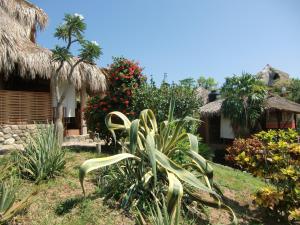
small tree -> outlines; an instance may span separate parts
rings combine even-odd
[[[67,90],[59,90],[59,83],[61,78],[59,75],[61,70],[66,62],[70,68],[68,71],[67,78],[69,83],[76,67],[81,63],[86,62],[93,63],[102,53],[100,48],[97,42],[85,40],[83,34],[86,29],[86,25],[84,21],[84,17],[79,14],[70,15],[72,14],[66,14],[64,18],[64,22],[56,28],[54,36],[60,40],[64,41],[65,45],[63,46],[56,45],[54,49],[52,50],[53,54],[53,62],[59,62],[59,66],[56,70],[56,72],[52,78],[52,84],[54,88],[56,100],[56,104],[55,124],[59,143],[62,144],[63,138],[63,121],[62,123],[63,115],[63,102],[67,94]],[[71,52],[71,48],[75,43],[79,45],[79,51],[75,60],[74,56]]]
[[[214,78],[210,77],[207,78],[203,76],[200,76],[198,80],[197,81],[199,87],[202,87],[208,90],[213,90],[217,89],[217,87],[218,83],[216,82]]]
[[[298,103],[300,103],[300,79],[296,78],[294,80],[293,78],[291,82],[290,83],[290,84],[287,89],[288,93],[288,95],[289,99]]]
[[[221,95],[225,99],[222,105],[222,111],[225,117],[230,119],[234,130],[237,135],[244,135],[248,134],[251,129],[254,128],[264,109],[264,103],[267,93],[266,86],[254,76],[248,73],[244,73],[240,76],[234,76],[230,78],[226,78],[225,82],[221,89]]]

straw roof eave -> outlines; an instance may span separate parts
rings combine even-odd
[[[289,100],[285,98],[275,95],[271,95],[266,101],[265,109],[268,110],[273,110],[286,111],[293,112],[299,114],[300,114],[300,104],[297,103]]]
[[[30,30],[34,27],[42,29],[46,26],[48,21],[48,17],[46,13],[41,9],[26,0],[1,0],[0,3],[0,8],[1,8],[6,11],[10,17],[15,19],[16,20],[22,25],[26,27],[26,29]]]
[[[298,114],[300,114],[300,104],[297,103],[292,101],[288,100],[285,98],[275,95],[271,95],[265,100],[265,104],[264,109],[270,111],[275,110],[292,112]],[[221,116],[221,110],[224,99],[219,99],[217,100],[209,103],[203,106],[199,109],[201,115],[205,117]]]
[[[225,99],[218,99],[218,100],[211,102],[201,107],[200,107],[199,111],[201,116],[207,117],[218,116],[221,114],[221,110],[222,104],[224,100]]]

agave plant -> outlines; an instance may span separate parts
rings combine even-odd
[[[0,224],[2,224],[6,222],[12,218],[15,214],[27,207],[29,203],[29,199],[32,195],[33,194],[26,196],[28,197],[24,198],[20,201],[16,201],[16,189],[12,183],[4,182],[0,182]]]
[[[97,169],[118,163],[121,165],[114,168],[117,172],[110,177],[115,182],[111,182],[109,187],[112,191],[116,187],[124,191],[118,196],[121,202],[121,206],[137,206],[141,211],[145,211],[146,205],[140,202],[145,198],[149,202],[157,201],[157,197],[166,194],[167,198],[166,205],[170,221],[170,224],[179,224],[179,220],[182,200],[183,197],[198,201],[211,206],[222,207],[232,212],[234,222],[236,223],[236,219],[231,209],[222,203],[221,195],[213,181],[213,170],[208,161],[198,154],[198,140],[196,136],[189,133],[183,132],[185,124],[194,119],[190,117],[186,117],[177,121],[173,117],[175,102],[171,100],[168,118],[169,119],[161,123],[159,128],[153,113],[150,109],[146,109],[141,112],[139,118],[131,122],[125,115],[120,112],[112,112],[107,115],[106,120],[106,124],[116,141],[116,131],[122,131],[128,134],[126,138],[121,142],[122,146],[122,153],[107,157],[91,159],[84,162],[81,166],[79,172],[79,177],[83,192],[85,195],[84,180],[86,174]],[[188,139],[190,144],[190,149],[184,152],[189,159],[189,163],[183,165],[179,165],[171,159],[174,154],[179,151],[177,143],[184,139]],[[211,201],[203,200],[202,198],[204,193],[211,195]],[[131,185],[123,185],[125,181]],[[110,196],[115,195],[111,191]]]
[[[23,177],[33,180],[37,183],[43,180],[51,178],[60,173],[63,169],[65,165],[65,151],[61,149],[61,148],[58,142],[56,132],[53,124],[47,124],[49,125],[37,127],[37,133],[29,137],[29,142],[24,151],[18,152],[16,156],[17,164]]]

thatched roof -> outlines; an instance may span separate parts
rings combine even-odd
[[[207,104],[208,102],[208,98],[209,100],[208,96],[210,92],[210,91],[202,87],[198,87],[196,90],[196,95],[198,99],[202,101],[203,104]]]
[[[290,101],[285,98],[275,95],[273,96],[268,96],[270,97],[266,100],[266,104],[265,108],[269,110],[275,109],[276,110],[288,111],[296,113],[300,113],[300,104],[296,103],[297,102]]]
[[[263,68],[263,70],[258,73],[257,72],[257,77],[262,80],[264,84],[269,86],[273,86],[277,84],[284,84],[288,82],[289,82],[289,74],[280,70],[276,69],[268,64]]]
[[[1,0],[0,2],[0,6],[10,17],[15,19],[20,24],[27,29],[29,33],[31,32],[32,28],[37,28],[41,29],[45,28],[46,24],[47,24],[48,18],[47,14],[41,9],[25,0]]]
[[[0,76],[8,77],[12,74],[18,74],[23,77],[34,79],[38,76],[42,78],[50,79],[58,67],[58,63],[52,62],[52,52],[45,48],[39,46],[31,40],[30,35],[33,30],[35,33],[36,28],[43,28],[47,22],[47,15],[40,9],[25,0],[0,0]],[[91,92],[104,92],[106,89],[106,79],[104,74],[101,69],[94,65],[87,63],[81,63],[76,68],[70,80],[78,90],[84,83]],[[67,75],[70,67],[66,62],[60,71],[59,75],[62,80],[67,80]],[[73,59],[74,63],[77,59]]]
[[[225,99],[219,99],[217,100],[216,100],[205,105],[201,107],[200,108],[199,110],[201,115],[204,116],[211,116],[220,115],[222,104],[224,100]]]
[[[281,97],[277,95],[269,95],[265,102],[265,110],[273,110],[288,111],[300,114],[300,104],[290,101],[285,98]],[[224,99],[219,99],[217,100],[209,103],[203,106],[199,109],[201,115],[207,117],[216,116],[220,115],[222,106]]]

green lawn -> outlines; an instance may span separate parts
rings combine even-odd
[[[67,165],[63,176],[38,185],[38,186],[26,181],[21,181],[21,188],[20,195],[25,195],[32,191],[37,190],[38,192],[28,210],[14,219],[11,224],[46,225],[60,224],[64,225],[101,224],[110,225],[134,224],[134,219],[114,207],[104,204],[101,198],[95,194],[95,185],[87,179],[85,186],[89,195],[84,200],[78,178],[78,170],[79,166],[84,160],[100,156],[95,153],[80,151],[82,152],[69,151],[67,154]],[[226,202],[236,213],[241,224],[250,224],[254,225],[263,224],[267,225],[271,224],[267,222],[258,222],[262,220],[252,204],[252,199],[251,194],[261,187],[265,185],[262,181],[238,170],[217,164],[213,164],[215,175],[215,179],[224,193]],[[208,208],[207,211],[210,216],[210,220],[212,224],[228,224],[230,220],[229,216],[225,213],[218,210]]]

